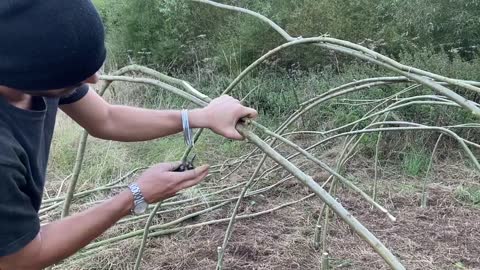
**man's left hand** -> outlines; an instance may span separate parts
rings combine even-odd
[[[240,101],[230,96],[225,95],[214,99],[202,111],[206,121],[206,126],[216,133],[230,139],[241,140],[245,138],[235,129],[236,124],[243,118],[255,119],[258,114],[256,110],[242,105]]]

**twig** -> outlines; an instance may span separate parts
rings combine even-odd
[[[423,208],[427,206],[427,183],[431,168],[432,168],[433,161],[435,153],[438,147],[443,135],[443,133],[441,133],[438,138],[434,146],[427,169],[423,182],[422,188],[421,207],[423,207]]]
[[[383,207],[374,201],[369,195],[364,192],[351,182],[324,163],[313,156],[302,148],[279,135],[269,130],[265,127],[257,123],[251,123],[255,126],[271,136],[275,137],[293,148],[328,172],[333,175],[354,191],[358,192],[367,202],[378,209],[382,212],[386,214],[388,218],[393,222],[397,219],[392,215]]]
[[[281,165],[315,193],[318,196],[343,220],[363,239],[394,269],[406,269],[391,252],[370,232],[357,220],[339,203],[332,197],[311,178],[275,151],[258,137],[249,130],[238,124],[237,130],[263,151],[271,158]]]

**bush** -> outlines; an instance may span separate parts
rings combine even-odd
[[[161,0],[129,1],[125,0],[95,0],[107,27],[109,48],[112,61],[121,65],[132,62],[153,66],[187,71],[199,66],[229,72],[246,66],[268,50],[284,42],[278,34],[264,23],[248,15],[216,8],[208,5],[187,1]],[[311,36],[328,35],[358,43],[384,53],[397,57],[403,53],[411,54],[422,50],[435,52],[446,51],[456,52],[463,58],[468,60],[475,57],[480,36],[480,8],[477,0],[452,1],[448,0],[434,1],[415,0],[411,1],[378,1],[373,3],[367,0],[341,1],[311,0],[270,0],[262,1],[240,0],[225,2],[238,6],[245,7],[263,14],[272,19],[294,36]],[[271,61],[281,66],[286,67],[296,66],[305,69],[323,67],[337,62],[344,63],[343,57],[335,54],[331,54],[320,48],[306,50],[302,46],[285,52]]]
[[[134,62],[146,65],[192,82],[196,87],[210,96],[218,96],[240,71],[269,50],[285,42],[281,36],[264,23],[251,16],[189,1],[159,0],[131,1],[123,0],[97,0],[96,4],[104,19],[107,30],[109,52],[109,63],[113,68]],[[375,2],[364,0],[342,1],[310,0],[269,0],[263,1],[241,0],[223,2],[257,11],[272,19],[293,36],[308,36],[328,35],[358,43],[391,56],[403,63],[450,77],[480,81],[480,61],[474,47],[480,36],[480,9],[476,0],[449,1],[390,1],[384,0]],[[288,49],[268,60],[239,85],[231,95],[241,98],[249,95],[243,102],[258,109],[274,123],[286,118],[297,109],[300,102],[342,84],[369,77],[397,75],[382,68],[313,46],[296,46]],[[360,118],[369,110],[368,106],[352,106],[347,103],[333,100],[305,115],[302,123],[306,129],[330,128],[337,127]],[[410,106],[398,110],[395,115],[397,119],[442,126],[476,121],[470,113],[458,107],[437,106]],[[184,106],[183,101],[169,95],[138,89],[132,95],[143,106],[157,108],[168,104],[176,108]],[[371,89],[346,96],[351,99],[376,99],[389,96],[406,85],[396,85]],[[376,136],[365,136],[363,144],[367,153],[373,153]],[[468,98],[480,103],[480,96],[473,92],[452,88]],[[427,88],[419,88],[410,94],[438,94]],[[457,130],[461,135],[471,138],[480,136],[477,132]],[[423,144],[433,143],[437,136],[427,136]],[[465,22],[465,27],[458,26]]]

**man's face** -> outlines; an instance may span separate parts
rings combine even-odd
[[[43,91],[21,91],[32,96],[53,97],[58,97],[67,96],[73,92],[84,83],[94,84],[98,82],[99,80],[99,74],[98,72],[93,75],[81,83],[68,87],[60,89],[49,90]]]

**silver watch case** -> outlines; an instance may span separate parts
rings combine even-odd
[[[143,214],[147,210],[148,206],[147,202],[146,202],[142,193],[139,187],[136,183],[133,183],[128,186],[133,195],[134,201],[134,206],[131,212],[136,215]]]

